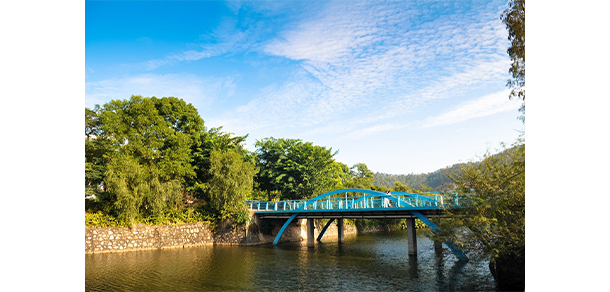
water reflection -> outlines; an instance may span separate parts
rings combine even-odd
[[[446,248],[441,251],[435,251],[433,243],[418,231],[418,253],[417,257],[408,255],[406,231],[392,231],[346,236],[344,244],[338,244],[335,238],[325,238],[313,248],[307,248],[306,242],[292,243],[282,243],[277,246],[268,245],[256,246],[207,246],[179,249],[86,255],[86,291],[219,291],[223,290],[252,291],[320,290],[393,291],[495,291],[495,283],[484,261],[459,262]]]

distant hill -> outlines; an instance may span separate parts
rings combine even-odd
[[[446,175],[453,173],[459,174],[462,167],[468,163],[458,163],[449,167],[440,169],[433,172],[427,173],[415,174],[411,173],[406,175],[402,174],[389,174],[377,172],[373,174],[375,179],[374,186],[383,186],[387,188],[393,188],[396,181],[397,181],[404,185],[407,185],[412,188],[417,188],[423,184],[429,186],[435,191],[443,191],[452,190],[452,180]],[[493,155],[494,156],[500,155],[503,153],[512,151],[514,147],[512,147]],[[475,164],[481,163],[478,160]]]
[[[464,163],[459,163],[447,168],[437,170],[429,173],[413,174],[387,174],[378,172],[374,173],[375,181],[374,185],[379,186],[383,186],[387,188],[393,188],[396,181],[397,181],[404,185],[407,185],[412,188],[417,188],[422,184],[431,187],[435,191],[450,190],[452,181],[447,175],[453,172],[458,173]]]

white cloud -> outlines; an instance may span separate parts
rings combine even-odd
[[[331,4],[319,15],[305,20],[262,46],[265,53],[300,61],[303,68],[326,87],[324,100],[312,109],[322,115],[329,115],[370,108],[384,108],[382,116],[377,109],[368,119],[373,120],[396,116],[415,108],[429,100],[447,98],[458,92],[479,87],[484,83],[504,78],[507,72],[506,41],[505,29],[495,13],[501,10],[482,13],[477,11],[456,15],[449,12],[428,21],[420,22],[420,17],[429,17],[422,9],[445,11],[444,3],[419,5],[415,3],[396,2],[384,4],[375,2],[336,2]]]
[[[509,90],[504,90],[462,103],[456,107],[436,117],[430,117],[425,120],[423,126],[424,128],[444,125],[456,124],[470,119],[482,117],[508,111],[516,111],[520,106],[520,102],[517,100],[508,100]]]

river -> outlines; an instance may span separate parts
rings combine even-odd
[[[90,291],[304,291],[496,291],[495,282],[488,268],[488,262],[473,260],[466,263],[458,262],[455,256],[444,246],[442,254],[435,254],[433,242],[424,235],[425,230],[417,230],[418,256],[413,258],[408,255],[407,232],[399,231],[366,233],[346,236],[344,244],[338,244],[335,237],[325,238],[313,248],[308,248],[305,242],[281,243],[277,246],[268,245],[250,246],[202,246],[186,248],[115,253],[85,254],[85,290]]]

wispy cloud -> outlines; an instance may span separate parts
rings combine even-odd
[[[169,54],[164,57],[143,62],[142,65],[148,70],[153,70],[159,67],[174,64],[178,62],[189,61],[194,61],[226,54],[232,54],[242,52],[246,50],[254,44],[260,30],[257,23],[253,23],[245,29],[240,28],[238,21],[236,16],[227,16],[222,19],[217,27],[210,34],[202,34],[191,46],[199,47],[199,49],[191,49],[176,53]],[[228,5],[233,9],[239,10],[238,2]]]
[[[509,100],[508,97],[509,93],[508,89],[465,102],[452,109],[447,111],[440,115],[435,117],[430,117],[425,120],[423,126],[425,128],[443,125],[448,125],[463,122],[470,119],[482,117],[508,111],[516,111],[520,106],[520,102],[517,100]]]
[[[425,105],[460,96],[499,82],[504,86],[508,67],[506,30],[498,17],[505,3],[497,2],[471,10],[460,7],[464,3],[456,2],[348,2],[342,1],[311,4],[305,13],[284,22],[283,30],[271,32],[265,20],[243,17],[243,13],[270,14],[293,14],[291,4],[275,2],[251,2],[233,1],[227,4],[234,14],[226,16],[211,33],[203,35],[186,50],[142,63],[149,70],[181,62],[195,61],[216,56],[253,52],[269,56],[282,57],[297,63],[300,69],[292,71],[282,82],[278,81],[252,93],[248,100],[229,110],[217,111],[205,120],[242,134],[249,132],[270,133],[274,130],[291,128],[305,135],[330,133],[343,138],[360,139],[378,132],[400,129],[417,122],[408,116]],[[193,75],[165,75],[144,74],[130,77],[87,84],[87,101],[115,98],[128,98],[131,94],[158,95],[170,94],[199,102],[203,108],[209,107],[219,93],[228,94],[236,85],[231,81],[197,77]],[[460,108],[448,111],[444,115],[426,120],[426,127],[461,121],[465,118],[491,114],[508,109],[507,105],[483,98],[465,103]]]
[[[450,97],[457,91],[471,89],[491,81],[496,82],[499,76],[506,76],[506,32],[497,16],[501,8],[485,13],[474,11],[466,14],[454,15],[441,3],[419,6],[396,2],[382,4],[375,2],[334,2],[323,12],[298,24],[292,29],[283,32],[276,38],[262,46],[265,53],[300,61],[302,67],[327,89],[321,94],[326,97],[311,108],[322,117],[354,110],[362,110],[370,107],[383,108],[383,111],[373,110],[367,120],[371,121],[396,116],[413,109],[430,100]],[[428,15],[423,9],[437,9],[440,17],[421,22],[420,18]]]

